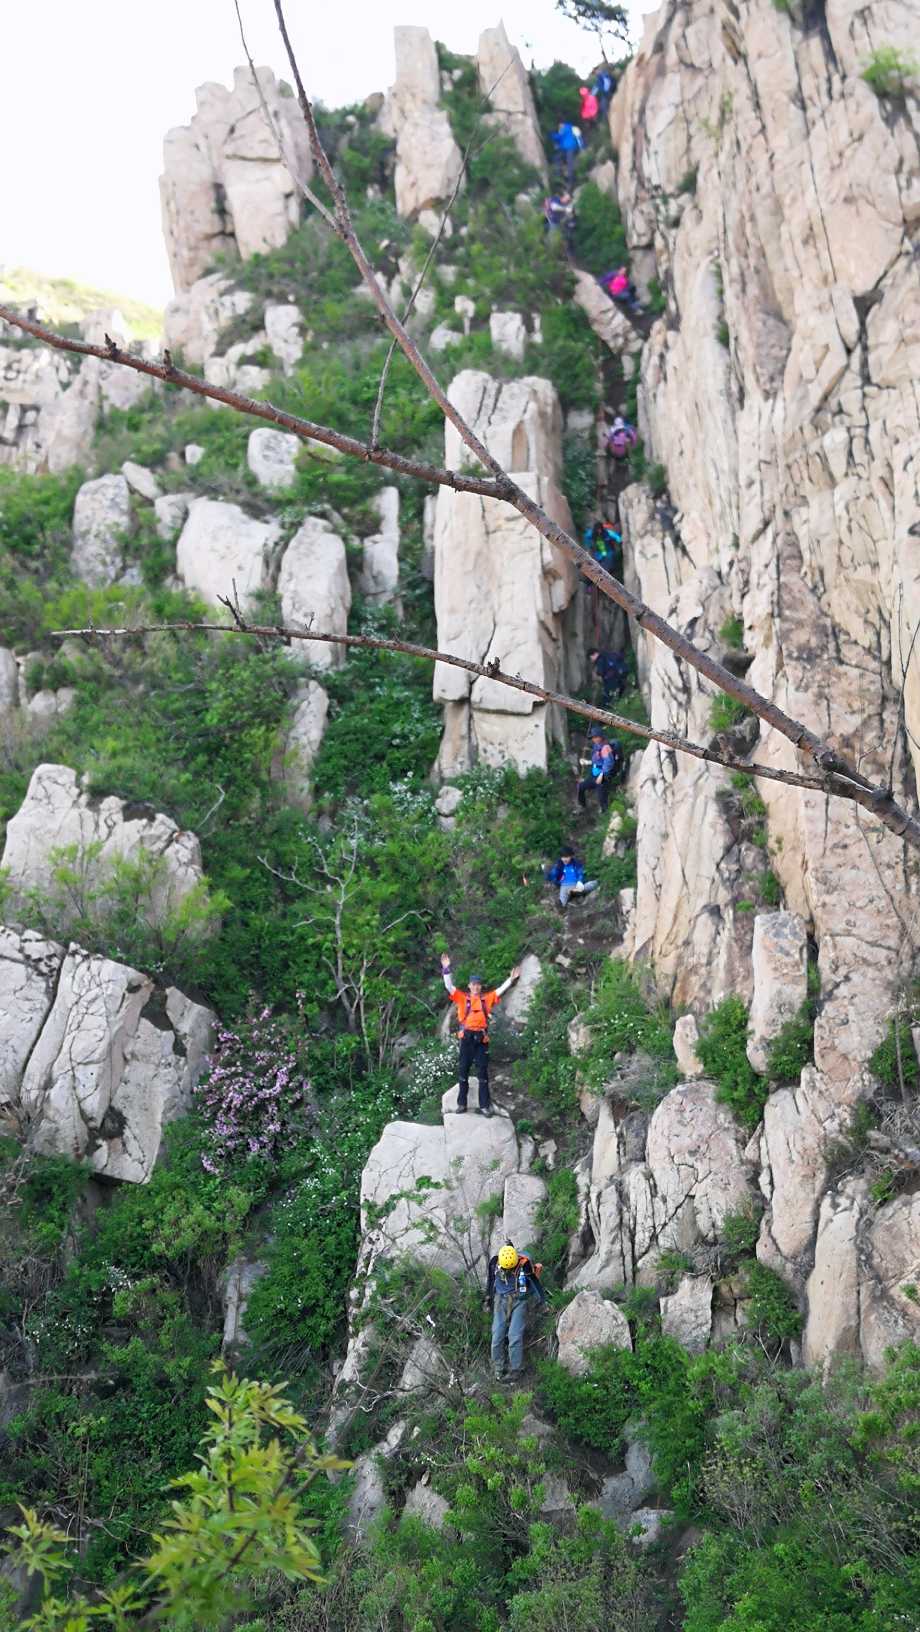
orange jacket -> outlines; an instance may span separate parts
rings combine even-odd
[[[484,991],[479,998],[473,998],[466,992],[456,988],[449,998],[457,1006],[459,1027],[462,1031],[483,1033],[487,1031],[489,1013],[500,1001],[500,996],[496,990]]]

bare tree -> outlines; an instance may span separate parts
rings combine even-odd
[[[384,323],[431,396],[458,433],[469,452],[468,468],[454,471],[413,459],[304,419],[273,406],[215,386],[175,366],[167,350],[159,363],[122,351],[108,336],[103,347],[68,339],[1,305],[0,317],[54,348],[109,360],[219,402],[360,459],[431,484],[476,493],[508,503],[643,628],[709,681],[790,741],[799,754],[812,762],[815,775],[780,772],[738,761],[726,751],[722,756],[673,736],[669,746],[715,762],[857,802],[914,849],[920,849],[920,822],[894,800],[891,783],[874,784],[834,747],[702,651],[607,572],[513,480],[455,408],[394,309],[357,237],[342,187],[320,142],[313,112],[289,38],[281,1],[273,1],[317,169],[332,199],[332,210],[323,207],[322,216],[349,250]],[[579,704],[492,669],[462,666],[580,712],[589,712]],[[410,651],[435,661],[459,662],[451,656],[393,642],[389,649]],[[671,733],[648,732],[625,720],[620,725],[664,741]],[[257,631],[268,637],[291,638],[295,632],[277,628]],[[613,723],[616,717],[598,712],[594,717]],[[353,639],[341,644],[372,643]]]

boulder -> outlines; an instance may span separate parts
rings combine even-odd
[[[540,960],[533,954],[526,954],[521,961],[521,974],[502,1002],[501,1007],[506,1019],[515,1024],[522,1024],[526,1019],[536,990],[542,978],[542,966]]]
[[[121,473],[125,479],[130,490],[153,504],[158,499],[161,493],[161,489],[158,481],[151,471],[144,467],[126,460],[121,467]]]
[[[159,989],[148,975],[72,946],[63,961],[53,1004],[27,1063],[22,1082],[19,1107],[30,1124],[32,1144],[41,1155],[65,1155],[88,1162],[93,1171],[114,1179],[140,1183],[148,1181],[158,1154],[164,1125],[189,1109],[192,1089],[211,1045],[212,1015],[174,988]]]
[[[749,1017],[748,1059],[755,1070],[764,1075],[768,1072],[770,1048],[783,1026],[797,1016],[807,997],[807,937],[805,924],[799,913],[777,912],[755,916],[752,958],[754,992]]]
[[[691,1013],[679,1017],[675,1025],[673,1037],[673,1045],[678,1065],[685,1077],[693,1079],[702,1076],[705,1068],[696,1051],[696,1045],[699,1040],[699,1031],[695,1017]]]
[[[846,1354],[860,1356],[859,1269],[857,1251],[857,1233],[861,1214],[866,1211],[865,1198],[832,1190],[823,1197],[819,1215],[813,1268],[805,1288],[807,1315],[802,1348],[803,1363],[807,1366],[830,1363],[835,1356]]]
[[[390,1461],[400,1446],[406,1430],[405,1421],[399,1421],[391,1427],[385,1439],[371,1450],[356,1458],[353,1467],[353,1485],[348,1501],[348,1516],[347,1527],[354,1542],[359,1546],[365,1541],[374,1522],[386,1504],[386,1492],[380,1464]]]
[[[266,305],[264,313],[264,323],[268,344],[274,355],[281,361],[285,374],[290,374],[302,355],[304,346],[304,339],[301,331],[303,319],[297,306],[292,303]]]
[[[517,362],[523,361],[527,337],[526,325],[520,313],[512,311],[494,311],[490,314],[489,325],[491,342],[495,350],[502,352]]]
[[[710,1081],[702,1080],[678,1086],[656,1108],[649,1123],[646,1158],[655,1194],[655,1227],[659,1247],[683,1249],[701,1240],[715,1245],[727,1215],[749,1209],[751,1169],[744,1155],[747,1140],[729,1110],[715,1100],[716,1086]]]
[[[20,933],[0,925],[0,1111],[18,1104],[23,1073],[51,1007],[64,954],[63,947],[30,931]]]
[[[399,489],[392,485],[386,485],[376,494],[373,502],[381,521],[380,530],[363,541],[363,567],[360,582],[361,594],[372,605],[398,604],[399,566]]]
[[[269,586],[275,549],[281,535],[280,525],[274,520],[262,522],[249,517],[238,505],[198,497],[190,502],[186,521],[177,544],[176,571],[183,584],[214,607],[220,606],[220,597],[234,599],[234,589],[242,610],[250,609],[254,593]]]
[[[0,714],[6,714],[19,706],[19,678],[18,667],[14,653],[9,649],[0,647]]]
[[[615,1303],[602,1298],[599,1292],[590,1290],[579,1291],[559,1317],[557,1324],[558,1363],[573,1376],[583,1376],[588,1369],[590,1352],[608,1346],[624,1349],[632,1349],[632,1342],[627,1319]]]
[[[186,492],[163,495],[154,501],[154,508],[158,535],[165,540],[171,540],[181,529],[188,514],[188,508],[195,494]]]
[[[408,1255],[425,1264],[436,1262],[447,1270],[484,1269],[489,1255],[491,1216],[484,1204],[503,1196],[506,1177],[518,1171],[519,1157],[516,1135],[510,1120],[499,1115],[488,1121],[472,1114],[462,1118],[448,1114],[441,1128],[397,1121],[387,1125],[368,1157],[361,1183],[362,1229],[372,1232],[381,1249]]]
[[[306,519],[289,544],[282,559],[278,581],[282,621],[286,628],[305,631],[314,628],[324,633],[347,634],[351,594],[344,543],[324,518],[312,516]],[[291,656],[296,662],[319,669],[328,669],[343,666],[347,648],[323,642],[297,641],[292,644]]]
[[[446,785],[440,789],[435,801],[435,810],[442,818],[453,818],[462,803],[463,797],[462,790],[456,786]]]
[[[624,1473],[607,1477],[602,1483],[599,1506],[604,1517],[628,1528],[633,1513],[656,1488],[651,1455],[645,1443],[638,1435],[637,1425],[629,1424],[625,1431],[628,1443]]]
[[[247,462],[250,470],[261,484],[272,491],[282,491],[294,485],[297,475],[295,461],[303,446],[298,437],[267,427],[259,427],[250,433],[247,446]]]
[[[328,695],[318,682],[310,680],[299,690],[295,699],[296,707],[285,741],[284,762],[284,784],[289,802],[305,814],[313,807],[312,769],[322,741],[329,707]]]
[[[450,199],[462,171],[462,156],[452,134],[447,113],[438,108],[441,91],[437,52],[427,28],[398,25],[394,31],[397,79],[387,94],[378,122],[386,134],[396,138],[397,161],[394,179],[398,214],[409,218]]]
[[[859,1292],[860,1347],[867,1364],[879,1374],[884,1370],[886,1349],[910,1341],[916,1343],[920,1334],[920,1193],[902,1195],[878,1208],[871,1217],[860,1245]]]
[[[119,863],[148,861],[150,874],[143,882],[140,905],[152,923],[161,923],[178,909],[184,899],[202,886],[204,877],[199,843],[193,832],[181,831],[167,815],[132,806],[114,795],[96,799],[81,790],[76,772],[64,765],[42,764],[33,772],[23,804],[8,823],[2,861],[9,892],[5,909],[11,917],[24,910],[29,896],[38,898],[63,931],[98,899]],[[77,882],[63,890],[56,882],[55,873],[63,854]]]
[[[505,670],[557,690],[576,682],[577,654],[566,656],[562,616],[575,591],[578,578],[570,562],[508,506],[495,500],[442,488],[438,492],[435,528],[435,603],[439,647],[481,663],[497,658]],[[465,370],[450,384],[449,397],[493,453],[535,499],[569,531],[572,523],[561,488],[562,417],[552,383],[533,376],[501,385],[486,374]],[[565,730],[554,710],[489,679],[473,679],[462,670],[437,665],[434,678],[434,699],[445,705],[445,726],[437,768],[445,780],[466,771],[477,757],[491,766],[510,762],[523,774],[533,766],[546,768],[549,742]],[[448,468],[460,468],[469,458],[449,421],[445,429],[445,457]]]
[[[592,328],[612,353],[618,356],[638,349],[642,339],[623,312],[598,284],[596,279],[589,273],[576,269],[574,299],[585,313]]]
[[[445,1498],[433,1490],[429,1485],[419,1482],[408,1493],[403,1509],[403,1516],[417,1519],[428,1528],[440,1530],[444,1528],[446,1516],[450,1509],[450,1504]]]
[[[544,184],[548,181],[548,171],[538,118],[528,75],[517,49],[510,44],[504,25],[501,21],[497,27],[485,30],[480,34],[476,59],[480,89],[494,111],[494,124],[500,132],[513,140],[523,160],[535,170]]]
[[[422,1336],[413,1345],[404,1365],[399,1384],[399,1392],[408,1393],[426,1389],[435,1381],[444,1377],[447,1369],[443,1354],[434,1341]]]
[[[712,1284],[708,1276],[683,1275],[674,1294],[661,1297],[660,1301],[662,1332],[679,1343],[691,1354],[701,1354],[709,1344],[712,1327]]]
[[[189,126],[174,128],[164,138],[164,173],[160,180],[163,227],[176,292],[188,291],[218,254],[249,256],[283,245],[300,218],[300,192],[295,176],[308,181],[313,167],[307,133],[296,101],[283,95],[270,68],[257,68],[258,86],[249,67],[235,69],[232,90],[211,82],[196,90],[197,111]],[[271,124],[265,122],[261,100],[265,100]]]
[[[73,541],[70,557],[71,570],[91,587],[103,587],[115,581],[123,568],[124,540],[131,527],[130,495],[127,481],[122,474],[109,474],[84,483],[76,495],[73,519]]]
[[[92,450],[99,410],[101,381],[106,367],[110,370],[118,365],[105,365],[95,357],[85,357],[72,383],[53,401],[43,408],[39,417],[39,436],[44,452],[44,464],[51,473],[62,473],[76,465],[93,470]]]
[[[164,313],[164,344],[173,353],[181,352],[186,363],[201,367],[212,357],[224,331],[249,312],[253,304],[253,295],[248,290],[235,288],[224,274],[214,273],[197,279],[189,288],[175,297],[166,307]],[[198,444],[189,444],[198,450],[198,459],[205,452]],[[186,463],[198,462],[190,458],[186,448]]]

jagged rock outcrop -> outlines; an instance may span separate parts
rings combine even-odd
[[[87,1160],[93,1171],[130,1182],[147,1182],[158,1153],[164,1124],[188,1110],[191,1092],[211,1044],[211,1013],[175,988],[159,988],[151,977],[75,946],[65,947],[31,934],[0,927],[0,1114],[41,1153]]]
[[[307,814],[313,805],[312,778],[313,766],[321,745],[328,714],[329,702],[327,693],[317,681],[311,679],[302,686],[295,699],[296,707],[286,736],[283,765],[283,778],[289,802]]]
[[[302,445],[298,437],[267,427],[260,427],[250,433],[247,446],[247,462],[250,470],[261,484],[272,491],[283,491],[293,485],[296,480],[296,459],[301,450]]]
[[[622,500],[628,581],[652,606],[717,655],[721,624],[730,613],[743,622],[749,681],[884,782],[891,766],[898,798],[915,773],[920,735],[920,676],[909,650],[918,616],[915,534],[920,526],[920,431],[913,338],[920,282],[912,240],[920,215],[917,101],[881,102],[860,75],[868,52],[883,43],[909,48],[916,21],[905,4],[859,11],[847,0],[829,0],[819,30],[765,0],[737,9],[669,2],[652,19],[610,111],[622,206],[636,280],[656,271],[669,303],[643,351],[639,419],[648,457],[667,469],[669,504],[635,486]],[[850,1192],[829,1189],[828,1148],[844,1135],[898,982],[910,977],[917,889],[901,842],[848,803],[764,780],[772,861],[788,906],[816,942],[820,980],[814,1067],[769,1097],[759,1142],[759,1183],[769,1202],[757,1253],[796,1285],[807,1315],[806,1356],[854,1345],[877,1365],[888,1333],[919,1329],[912,1302],[897,1289],[916,1269],[907,1198],[896,1199],[885,1225]],[[752,993],[750,928],[736,915],[749,872],[720,773],[651,746],[643,753],[638,795],[639,857],[635,943],[675,999],[701,1014],[725,992]],[[637,631],[640,671],[653,722],[706,741],[710,698],[692,673]],[[764,728],[756,758],[793,769],[796,755],[787,740]],[[898,697],[904,669],[909,749],[898,735]]]
[[[186,587],[197,592],[213,607],[219,606],[221,597],[232,600],[235,590],[241,608],[250,603],[254,594],[271,586],[276,565],[276,550],[282,531],[276,520],[260,521],[250,517],[237,505],[205,498],[190,501],[187,517],[177,544],[176,573]]]
[[[544,183],[548,182],[548,170],[532,90],[518,50],[510,44],[503,22],[480,33],[476,60],[481,91],[488,99],[494,112],[490,117],[497,130],[511,137],[525,162],[534,168]]]
[[[3,909],[10,921],[25,909],[31,896],[38,899],[54,916],[58,932],[63,934],[83,911],[89,911],[120,863],[149,862],[149,875],[141,892],[145,911],[151,923],[162,923],[204,879],[199,841],[194,833],[180,830],[170,818],[145,806],[134,806],[115,796],[95,798],[82,790],[76,771],[64,765],[42,764],[33,772],[24,801],[8,824],[1,865],[9,891]],[[73,875],[73,884],[63,887],[56,883],[55,872],[63,860]]]
[[[106,586],[118,578],[124,563],[124,540],[131,527],[130,491],[124,474],[118,473],[104,475],[83,484],[76,495],[73,517],[73,544],[70,556],[71,570],[86,583],[94,587]]]
[[[398,214],[415,218],[422,210],[433,210],[451,198],[462,171],[462,154],[453,137],[447,113],[438,108],[441,85],[436,49],[427,28],[398,25],[395,29],[396,81],[387,93],[378,121],[384,133],[396,139],[397,162],[394,179]]]
[[[584,1375],[590,1363],[591,1351],[608,1346],[631,1349],[632,1341],[627,1319],[614,1302],[603,1299],[597,1291],[583,1290],[576,1295],[559,1316],[556,1329],[559,1363],[573,1376]]]
[[[759,1073],[768,1074],[770,1047],[785,1025],[797,1017],[807,997],[807,940],[804,920],[796,913],[778,912],[755,916],[752,953],[753,994],[749,1017],[748,1060]]]
[[[575,282],[574,299],[585,313],[592,328],[614,355],[637,352],[641,349],[641,337],[624,312],[606,293],[591,274],[575,268],[574,274]]]
[[[77,364],[75,359],[43,346],[0,346],[0,461],[32,473],[42,468],[61,473],[75,464],[91,470],[93,441],[101,406],[127,409],[157,383],[122,366],[88,356]],[[119,311],[101,308],[80,321],[81,335],[95,345],[103,343],[106,332],[126,349],[150,356],[153,349],[148,343],[131,342]],[[21,333],[2,326],[0,332],[21,339]]]
[[[484,664],[498,658],[503,669],[554,689],[577,686],[581,676],[578,629],[563,620],[574,594],[578,575],[569,561],[508,506],[492,499],[442,488],[438,492],[434,539],[435,595],[439,648]],[[572,530],[568,505],[560,490],[562,421],[557,396],[550,382],[534,376],[501,385],[486,373],[465,370],[451,382],[449,397],[493,453],[560,524]],[[488,764],[513,763],[522,773],[532,766],[546,767],[548,743],[561,731],[552,709],[493,681],[471,678],[460,670],[439,664],[435,669],[434,698],[445,705],[445,730],[438,762],[442,778],[458,775],[478,757]],[[470,458],[452,424],[445,427],[445,457],[448,468],[458,468]]]
[[[366,538],[363,545],[363,565],[360,583],[361,594],[372,604],[382,605],[398,604],[400,531],[399,526],[399,489],[393,485],[386,485],[375,497],[375,506],[380,517],[381,526],[378,532]]]
[[[324,633],[346,634],[352,597],[344,542],[323,517],[312,516],[307,518],[288,545],[281,562],[277,586],[281,604],[282,621],[286,628],[305,631],[314,628]],[[313,641],[296,641],[291,643],[291,656],[295,662],[321,669],[337,668],[345,663],[346,648],[325,642]]]
[[[249,256],[283,245],[300,218],[300,193],[295,176],[308,181],[313,167],[308,135],[297,103],[269,68],[256,68],[257,84],[249,68],[236,68],[232,90],[213,82],[196,90],[197,111],[189,125],[170,129],[164,140],[164,173],[160,180],[163,226],[175,288],[179,293],[189,290],[219,252]]]

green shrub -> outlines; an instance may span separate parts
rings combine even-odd
[[[650,1584],[641,1567],[628,1556],[624,1537],[615,1525],[587,1506],[578,1513],[574,1535],[566,1536],[547,1523],[531,1526],[528,1553],[513,1566],[512,1579],[518,1587],[508,1606],[508,1625],[512,1632],[626,1632],[643,1632],[654,1625]]]
[[[728,349],[730,346],[730,333],[728,325],[725,321],[721,321],[716,329],[716,337],[720,345]]]
[[[750,710],[738,699],[728,693],[720,692],[713,697],[709,711],[709,724],[713,731],[720,732],[729,731],[750,715]]]
[[[753,1252],[759,1234],[760,1214],[753,1211],[725,1215],[720,1233],[721,1239],[728,1253],[732,1256],[744,1256]]]
[[[657,276],[653,275],[648,281],[648,309],[653,316],[660,316],[667,310],[667,294],[662,290],[660,282]]]
[[[771,1046],[768,1059],[767,1074],[771,1079],[786,1081],[797,1080],[804,1066],[814,1060],[814,1029],[820,986],[820,979],[816,966],[811,964],[808,970],[808,995],[798,1014],[784,1024]]]
[[[768,1344],[777,1345],[788,1339],[797,1339],[802,1335],[803,1323],[785,1284],[776,1272],[752,1258],[740,1266],[751,1298],[747,1306],[748,1325]]]
[[[576,1005],[570,992],[564,984],[557,970],[550,968],[545,971],[535,991],[520,1039],[521,1058],[516,1062],[514,1073],[515,1085],[543,1100],[555,1118],[571,1117],[576,1111],[575,1077],[576,1063],[568,1050],[567,1027],[576,1012]]]
[[[639,1051],[663,1063],[666,1072],[673,1069],[672,1081],[676,1080],[672,1039],[674,1021],[667,1007],[660,1003],[652,1009],[644,996],[635,973],[624,962],[611,960],[606,963],[595,990],[594,1001],[585,1018],[593,1033],[592,1042],[582,1061],[587,1081],[597,1088],[608,1080],[614,1067],[614,1057],[617,1053]]]
[[[747,1057],[747,1012],[741,998],[734,994],[727,997],[703,1020],[696,1049],[708,1075],[714,1078],[718,1084],[716,1098],[731,1109],[743,1126],[753,1129],[760,1119],[769,1089],[769,1083],[755,1072]]]
[[[668,477],[666,467],[662,464],[658,463],[650,466],[647,473],[647,480],[652,495],[657,498],[663,497],[668,488]]]
[[[905,1085],[912,1087],[916,1086],[920,1073],[909,1020],[899,1019],[899,1038],[895,1032],[896,1020],[892,1017],[888,1022],[886,1035],[875,1050],[869,1061],[869,1068],[888,1087],[899,1088],[902,1074]],[[900,1073],[898,1063],[898,1042],[900,1042]]]
[[[594,182],[588,182],[580,191],[574,239],[576,263],[598,277],[629,263],[626,233],[616,200],[598,188]]]
[[[732,613],[724,622],[719,631],[719,638],[728,648],[738,650],[743,649],[744,639],[744,626],[742,620]]]
[[[890,44],[885,44],[871,51],[865,60],[861,76],[876,96],[902,100],[908,88],[908,83],[917,75],[917,60],[913,53],[905,52]]]
[[[547,1193],[540,1205],[536,1219],[538,1233],[539,1253],[546,1265],[546,1281],[565,1263],[569,1240],[579,1225],[581,1213],[577,1179],[572,1169],[560,1167],[549,1173],[546,1180]]]

